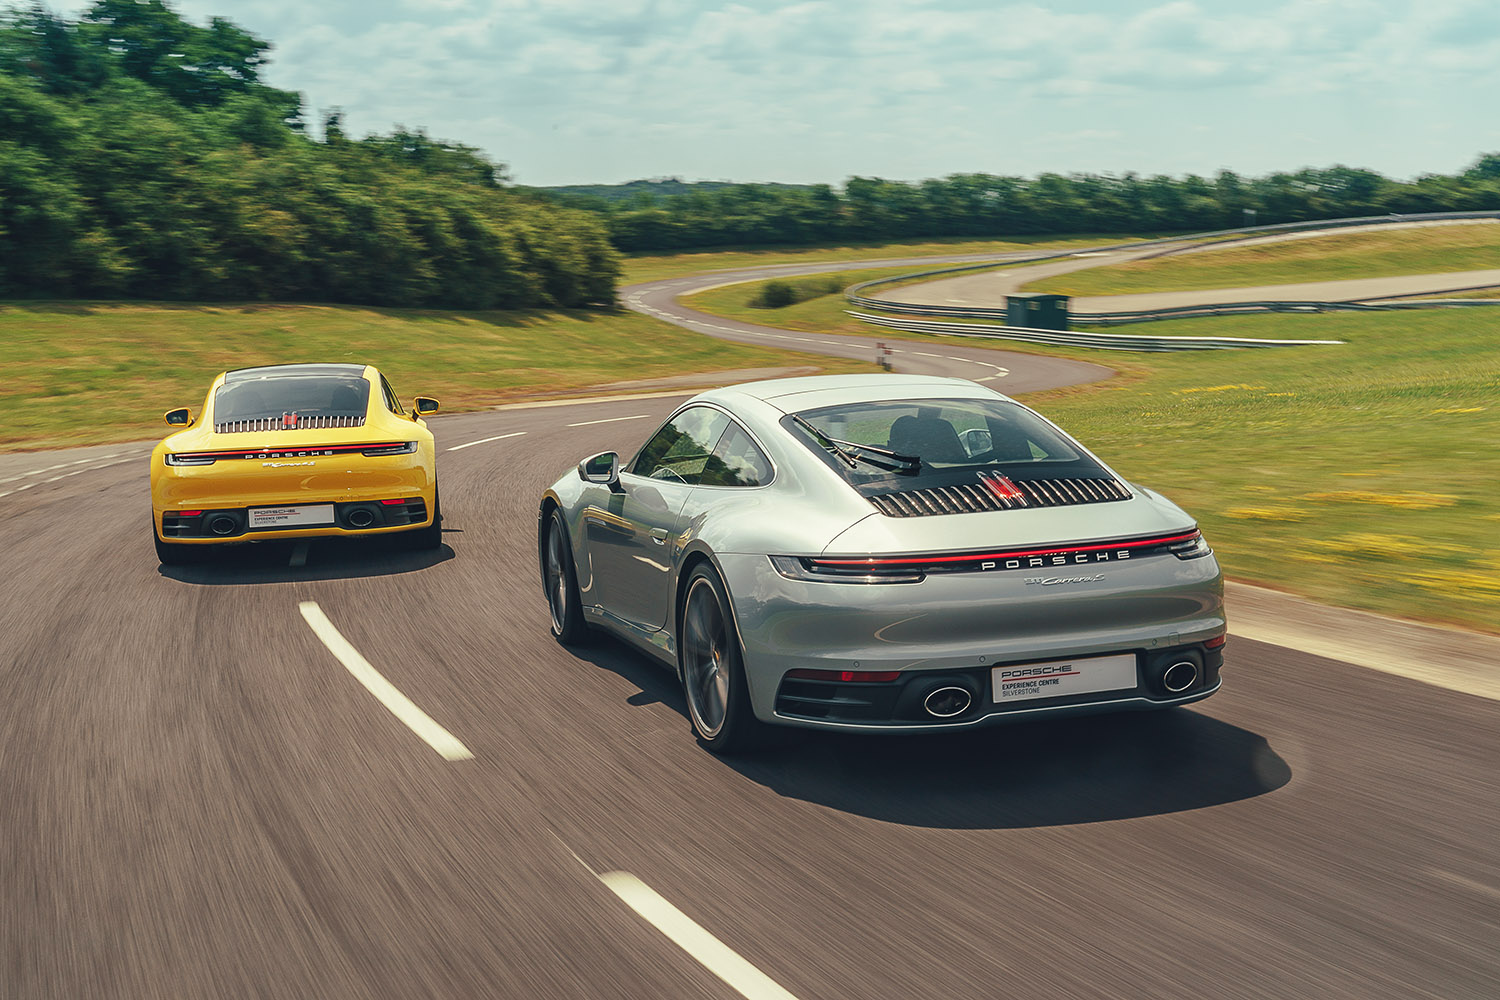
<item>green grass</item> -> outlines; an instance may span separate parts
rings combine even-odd
[[[799,248],[774,247],[757,250],[730,249],[686,252],[668,255],[643,254],[626,256],[623,261],[622,285],[715,271],[760,266],[931,256],[1095,246],[1154,238],[1150,235],[1134,236],[1100,236],[1083,234],[1074,236],[1021,236],[992,240],[937,239],[914,242],[834,245]]]
[[[1349,313],[1306,316],[1267,315],[1152,323],[1151,334],[1345,340],[1343,345],[1155,355],[965,340],[966,345],[1079,358],[1117,368],[1117,377],[1101,384],[1035,394],[1026,399],[1079,437],[1123,474],[1169,495],[1199,519],[1230,575],[1342,605],[1500,632],[1500,447],[1500,313],[1455,309],[1415,313]],[[745,307],[753,284],[710,290],[687,300],[698,309],[810,332],[872,334],[876,330],[848,318],[841,296],[823,296],[778,311]],[[882,338],[936,341],[942,338],[880,330]]]
[[[0,372],[6,388],[7,415],[0,427],[0,451],[137,439],[166,433],[160,413],[179,404],[200,407],[212,376],[226,369],[269,363],[323,360],[363,361],[380,366],[403,397],[423,393],[439,397],[446,411],[480,408],[516,398],[562,392],[608,382],[755,367],[812,366],[828,371],[869,370],[861,363],[710,339],[638,314],[619,312],[451,312],[306,305],[233,305],[0,303]]]
[[[1108,295],[1147,292],[1231,288],[1500,268],[1500,224],[1468,224],[1299,238],[1283,242],[1170,256],[1113,266],[1105,265],[1041,280],[1025,286],[1026,291],[1081,295]]]

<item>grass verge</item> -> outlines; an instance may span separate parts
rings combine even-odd
[[[0,303],[0,375],[4,376],[9,413],[0,428],[0,450],[54,447],[144,438],[166,433],[159,414],[176,405],[200,406],[211,378],[220,371],[259,364],[320,360],[359,361],[378,365],[405,397],[421,392],[439,397],[447,411],[475,409],[513,399],[624,380],[743,368],[806,365],[832,372],[871,370],[868,364],[710,339],[638,314],[623,312],[453,312],[308,305],[211,305],[75,303]]]
[[[1359,232],[1293,239],[1281,242],[1176,255],[1111,266],[1107,265],[1040,280],[1025,286],[1025,291],[1083,295],[1106,295],[1148,292],[1230,288],[1500,268],[1500,224],[1476,223],[1376,232]]]
[[[1342,346],[1138,355],[996,342],[984,346],[1092,360],[1118,369],[1118,377],[1101,384],[1036,394],[1027,398],[1131,479],[1163,491],[1199,519],[1230,575],[1332,603],[1500,633],[1500,448],[1500,342],[1496,315],[1455,309],[1405,313],[1243,316],[1152,324],[1152,334],[1345,340]],[[698,309],[821,334],[873,331],[844,315],[841,296],[823,296],[778,311],[745,307],[751,284],[707,291],[687,301]],[[889,339],[943,339],[880,330]]]

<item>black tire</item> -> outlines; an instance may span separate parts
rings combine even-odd
[[[417,550],[429,551],[438,549],[442,546],[441,513],[440,495],[435,485],[434,492],[434,517],[428,526],[407,533],[409,537],[410,547]]]
[[[190,564],[196,562],[201,554],[199,550],[201,546],[168,543],[161,540],[153,522],[152,529],[152,538],[159,563],[163,565],[174,566]]]
[[[770,729],[754,715],[745,675],[740,639],[724,585],[712,567],[705,563],[695,566],[688,579],[678,620],[678,647],[679,669],[690,721],[700,743],[713,753],[727,755],[759,749],[769,743]]]
[[[546,534],[541,547],[541,567],[545,592],[548,602],[551,632],[557,641],[566,646],[582,645],[588,641],[590,631],[583,614],[576,573],[566,526],[560,511],[554,508],[549,515]]]

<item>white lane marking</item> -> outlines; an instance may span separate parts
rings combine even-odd
[[[450,452],[464,449],[477,445],[524,435],[528,432],[511,432],[513,433],[504,434],[486,438],[451,447],[445,450]]]
[[[37,480],[0,492],[1,498],[39,486],[84,473],[106,468],[136,459],[132,457],[75,470],[57,475],[44,480]],[[72,462],[32,471],[0,482],[8,482],[60,468],[78,464],[80,462]],[[98,459],[87,459],[82,461],[95,461]],[[107,458],[112,456],[102,456]]]
[[[601,419],[572,423],[565,426],[572,427],[586,426],[605,423],[623,421],[646,418],[650,414],[635,415]]]
[[[46,472],[99,460],[117,457],[119,453],[82,459],[50,466],[40,469],[27,471],[4,479],[0,479],[0,483],[11,482],[30,476],[39,475]]]
[[[309,548],[309,543],[305,538],[295,543],[294,547],[289,560],[289,567],[301,567],[305,566],[307,560]]]
[[[700,390],[694,389],[683,390],[598,396],[495,405],[489,409],[497,411],[573,406],[647,399],[684,397],[696,394]]]
[[[299,604],[300,612],[315,634],[333,654],[365,688],[403,723],[446,759],[452,761],[471,759],[473,755],[463,744],[444,729],[383,677],[340,633],[315,601],[304,601]]]
[[[925,352],[911,352],[917,356],[933,358],[943,358],[944,356],[937,354]]]
[[[749,1000],[797,1000],[793,995],[714,937],[671,903],[629,872],[615,871],[595,876],[629,907],[707,969]]]

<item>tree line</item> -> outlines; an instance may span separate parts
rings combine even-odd
[[[600,215],[509,188],[504,167],[469,146],[435,141],[418,129],[351,139],[336,112],[324,118],[321,140],[308,135],[299,94],[269,87],[260,78],[271,45],[219,17],[202,28],[183,19],[162,0],[99,0],[74,22],[58,17],[40,5],[0,12],[0,297],[120,297],[189,300],[267,299],[454,308],[573,307],[613,301],[620,264]]]
[[[1500,153],[1481,156],[1468,169],[1453,175],[1425,175],[1409,181],[1391,179],[1371,170],[1341,166],[1246,178],[1225,169],[1212,178],[1093,174],[1045,174],[1032,178],[986,174],[962,174],[910,183],[863,177],[850,178],[840,191],[828,185],[684,184],[676,179],[631,183],[615,193],[598,188],[548,189],[558,203],[590,210],[605,218],[613,245],[629,253],[747,244],[807,244],[923,238],[1077,234],[1135,234],[1208,230],[1358,216],[1500,209]]]

